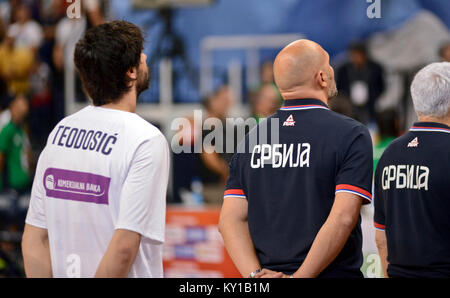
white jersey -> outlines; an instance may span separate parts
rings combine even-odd
[[[50,135],[46,147],[40,156],[30,202],[26,223],[36,227],[48,230],[53,277],[94,277],[115,230],[121,229],[133,231],[143,235],[136,259],[129,273],[129,277],[163,277],[162,258],[162,247],[164,240],[166,198],[169,170],[169,148],[166,140],[159,130],[135,114],[111,109],[89,106],[77,113],[62,120]]]

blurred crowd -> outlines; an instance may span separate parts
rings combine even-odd
[[[72,3],[62,0],[0,0],[0,276],[21,276],[20,252],[17,242],[21,235],[27,203],[37,158],[45,145],[47,137],[51,130],[65,115],[64,71],[78,39],[89,28],[104,22],[108,14],[108,0],[82,0],[82,18],[75,21],[67,17],[67,8]],[[383,151],[405,128],[400,123],[398,112],[395,108],[379,111],[376,104],[386,88],[384,69],[380,64],[372,60],[365,44],[360,42],[350,45],[348,52],[348,61],[335,69],[338,89],[341,95],[330,103],[332,110],[356,119],[370,127],[374,135],[374,163],[375,167]],[[172,203],[192,203],[196,197],[195,203],[220,204],[228,175],[228,164],[232,157],[230,153],[205,152],[173,155],[173,188],[170,199]],[[276,112],[282,104],[282,98],[274,82],[272,60],[261,64],[260,85],[251,87],[243,102],[248,105],[249,115],[258,123]],[[228,85],[224,84],[202,101],[205,118],[215,117],[223,122],[225,142],[212,145],[224,149],[228,140],[237,144],[236,135],[226,130],[226,119],[230,117],[236,96]],[[437,50],[443,61],[450,61],[450,41]],[[204,139],[211,130],[203,130],[189,137]]]
[[[104,22],[107,2],[102,0],[83,0],[81,9],[82,13],[81,19],[75,21],[67,18],[67,9],[71,3],[63,0],[0,0],[0,7],[0,275],[16,276],[21,273],[20,266],[14,261],[19,259],[19,251],[16,243],[21,234],[37,158],[45,145],[47,137],[51,130],[65,115],[64,99],[65,59],[73,50],[78,37],[91,26],[95,26]]]
[[[390,143],[402,134],[407,128],[401,121],[401,112],[398,107],[378,108],[380,99],[387,88],[386,75],[382,65],[372,59],[365,43],[357,41],[348,47],[348,60],[335,68],[335,73],[339,95],[330,102],[330,108],[334,111],[359,121],[368,127],[372,134],[374,147],[374,170],[384,151]],[[195,193],[194,189],[202,189],[203,203],[216,205],[220,204],[228,175],[228,165],[233,154],[223,153],[227,142],[240,143],[237,137],[236,130],[226,130],[227,120],[233,118],[230,113],[235,99],[232,90],[225,84],[202,101],[206,112],[204,118],[217,118],[221,120],[225,140],[222,144],[216,145],[212,153],[205,152],[194,154],[182,154],[174,157],[174,194],[173,201],[177,203],[197,204],[189,196],[189,189]],[[273,68],[273,60],[262,63],[260,73],[261,85],[252,87],[247,97],[250,113],[247,117],[253,117],[257,123],[273,114],[281,107],[283,100],[274,81]],[[446,42],[437,50],[442,61],[450,61],[450,42]],[[192,135],[192,139],[198,138],[203,141],[214,128]],[[409,88],[406,88],[407,98],[409,98]],[[202,186],[198,187],[200,181]]]

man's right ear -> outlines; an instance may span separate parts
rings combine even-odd
[[[317,73],[316,78],[316,83],[322,88],[327,88],[328,86],[328,84],[326,78],[326,74],[321,70]]]

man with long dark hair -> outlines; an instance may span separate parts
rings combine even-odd
[[[169,168],[169,150],[166,140],[159,130],[135,114],[138,95],[149,87],[149,73],[143,48],[143,37],[140,29],[133,24],[123,21],[115,21],[91,28],[77,44],[74,57],[85,90],[92,100],[92,105],[61,121],[50,135],[46,147],[40,157],[33,188],[22,244],[26,275],[32,277],[162,277],[162,245],[164,238],[166,193]]]

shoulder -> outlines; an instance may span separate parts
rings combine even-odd
[[[401,148],[407,146],[407,144],[413,140],[412,136],[408,133],[406,133],[392,141],[386,149],[383,155],[387,155],[392,154],[392,152],[398,150],[396,149]]]
[[[67,116],[60,121],[56,126],[56,128],[60,126],[66,124],[64,123],[70,122],[74,120],[76,120],[82,117],[91,110],[91,106],[88,106],[80,110],[79,111]]]
[[[361,134],[368,136],[370,136],[370,133],[367,127],[361,123],[351,118],[341,114],[331,111],[323,116],[323,120],[329,128],[333,134],[349,136],[357,136]]]
[[[133,114],[129,113],[126,117],[127,124],[126,129],[129,134],[134,137],[146,140],[156,139],[164,137],[161,131],[155,126],[137,114]]]
[[[163,154],[167,154],[169,146],[166,138],[160,130],[155,126],[149,122],[138,115],[129,113],[125,115],[124,131],[126,136],[126,141],[131,151],[139,150],[142,151],[142,150],[147,151],[148,154],[158,155]]]

